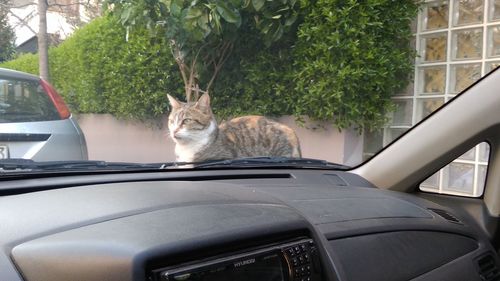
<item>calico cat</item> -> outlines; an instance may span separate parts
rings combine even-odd
[[[180,162],[196,162],[208,160],[216,160],[263,156],[301,157],[299,141],[294,131],[288,127],[284,125],[261,116],[246,116],[233,119],[218,126],[210,106],[210,96],[205,93],[195,102],[183,103],[168,95],[172,109],[168,121],[169,134],[175,143],[176,160]]]

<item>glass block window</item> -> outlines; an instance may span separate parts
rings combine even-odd
[[[368,158],[451,99],[486,74],[500,65],[500,0],[426,0],[416,20],[414,40],[418,56],[415,62],[414,80],[407,90],[394,96],[395,111],[391,113],[390,122],[386,127],[377,132],[366,133],[364,156]],[[487,167],[489,146],[485,143],[474,148],[422,183],[421,189],[426,191],[478,197],[482,195]]]
[[[475,197],[479,197],[483,194],[489,155],[489,144],[485,143],[481,143],[481,144],[470,150],[450,164],[433,175],[426,180],[420,185],[420,189],[424,191],[447,194]]]

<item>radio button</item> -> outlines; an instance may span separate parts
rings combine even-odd
[[[306,268],[305,267],[301,267],[300,270],[301,274],[304,275],[306,274]]]
[[[301,276],[300,273],[300,269],[298,268],[296,268],[294,272],[295,273],[295,277],[300,277]]]
[[[299,246],[295,246],[294,248],[295,254],[300,254],[301,252],[301,248],[300,250]]]
[[[299,256],[298,259],[300,264],[304,264],[305,262],[305,258],[303,256]]]

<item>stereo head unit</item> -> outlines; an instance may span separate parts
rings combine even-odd
[[[182,266],[164,268],[152,271],[153,280],[166,281],[231,281],[235,280],[242,281],[321,281],[321,275],[319,257],[312,239],[302,239],[297,241],[270,246],[265,247],[244,253],[225,256],[209,260]]]

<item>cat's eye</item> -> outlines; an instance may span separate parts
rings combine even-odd
[[[184,119],[182,123],[185,124],[193,123],[191,122],[194,120],[187,118],[185,119]]]

